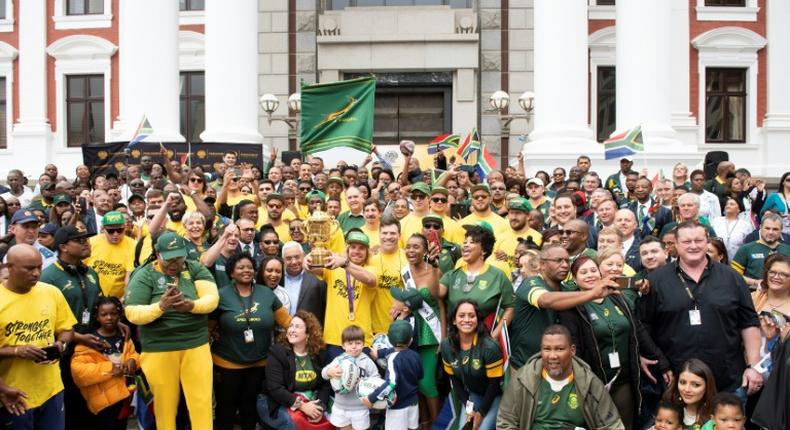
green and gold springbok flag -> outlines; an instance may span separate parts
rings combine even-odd
[[[310,154],[342,147],[356,149],[367,153],[371,152],[373,129],[376,81],[374,76],[355,79],[301,86],[301,110],[300,144],[302,152]]]

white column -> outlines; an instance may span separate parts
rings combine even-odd
[[[535,0],[534,5],[534,81],[535,103],[534,130],[530,135],[531,142],[525,146],[525,152],[529,154],[601,152],[588,125],[588,43],[587,0]]]
[[[670,80],[671,96],[670,106],[672,126],[679,132],[684,128],[697,129],[696,121],[690,111],[690,95],[689,53],[690,49],[689,12],[689,0],[672,0],[670,36],[671,40]]]
[[[120,116],[114,127],[113,138],[117,140],[130,140],[145,114],[155,132],[145,140],[157,142],[184,142],[180,132],[179,100],[178,37],[179,26],[178,21],[179,6],[177,1],[147,0],[125,0],[120,2],[119,8]]]
[[[783,0],[770,0],[767,5],[766,19],[767,23],[767,112],[763,125],[765,136],[765,146],[763,150],[763,164],[765,168],[764,174],[773,177],[780,177],[783,172],[787,170],[786,157],[781,156],[787,152],[787,143],[790,139],[790,79],[790,55],[790,2]]]
[[[230,6],[223,0],[207,0],[205,6],[205,28],[206,32],[205,53],[206,129],[201,135],[201,139],[206,142],[240,142],[259,143],[263,140],[258,128],[258,3],[251,1],[242,1]]]
[[[649,0],[630,0],[617,3],[616,12],[617,24],[616,28],[617,58],[616,69],[617,89],[616,94],[617,114],[617,130],[625,130],[641,124],[646,152],[664,152],[671,148],[675,152],[680,144],[671,125],[671,103],[672,89],[670,76],[671,66],[671,22],[672,2]]]
[[[47,114],[47,78],[46,25],[47,19],[46,0],[32,0],[18,3],[19,11],[19,53],[18,61],[19,73],[19,107],[18,120],[14,126],[13,135],[13,148],[23,149],[26,154],[37,154],[44,157],[19,157],[13,162],[21,164],[17,167],[29,174],[40,170],[42,162],[47,162],[52,158],[48,147],[51,140],[51,128]],[[66,124],[60,124],[62,128]]]

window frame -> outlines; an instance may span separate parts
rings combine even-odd
[[[0,10],[2,10],[4,17],[0,19],[0,33],[5,32],[13,32],[15,20],[14,19],[14,0],[2,0],[0,3]]]
[[[107,128],[106,119],[104,120],[105,124],[101,132],[103,139],[99,142],[91,142],[89,127],[91,115],[89,115],[89,108],[92,103],[101,103],[102,117],[106,108],[107,98],[105,92],[105,76],[100,73],[90,73],[88,74],[73,74],[65,75],[64,83],[65,85],[65,121],[63,125],[66,137],[65,144],[67,148],[80,148],[97,144],[104,144],[107,140]],[[70,139],[71,133],[69,129],[71,114],[70,106],[73,104],[83,104],[85,108],[83,115],[83,138],[86,142],[78,145],[72,145]],[[83,97],[71,97],[69,94],[69,85],[72,79],[83,79],[85,92]],[[96,97],[89,95],[90,81],[93,77],[102,79],[102,96]]]
[[[179,80],[182,77],[186,77],[184,86],[187,90],[185,96],[179,91],[179,131],[185,139],[185,143],[203,143],[202,139],[200,136],[205,129],[205,72],[201,70],[179,71]],[[190,102],[196,100],[202,100],[203,104],[203,108],[204,128],[197,133],[198,139],[197,141],[191,140],[192,133],[188,133],[191,117]],[[204,90],[202,95],[192,95],[190,90],[191,88],[191,79],[188,78],[195,75],[202,75],[204,80]],[[182,130],[181,117],[181,112],[180,110],[185,101],[186,108],[186,125]]]
[[[746,0],[704,0],[704,6],[707,7],[747,7]],[[737,2],[740,4],[724,4],[728,2]]]
[[[347,6],[333,7],[333,0],[326,0],[326,10],[329,11],[334,10],[339,11],[343,10],[347,7],[409,7],[432,6],[436,5],[425,5],[415,4],[418,0],[407,0],[413,3],[410,5],[387,5],[386,2],[391,0],[379,0],[385,4],[379,5],[359,5],[359,0],[347,0],[348,4]],[[452,1],[466,1],[466,7],[457,7],[453,9],[468,9],[473,8],[473,0],[436,0],[440,1],[442,6],[451,6]]]
[[[382,94],[391,95],[416,94],[437,93],[442,93],[443,97],[443,107],[442,130],[452,130],[452,109],[453,105],[452,94],[452,84],[448,85],[441,84],[433,86],[415,84],[410,85],[388,87],[386,86],[378,86],[376,90],[376,95]],[[399,142],[401,139],[399,128],[395,130],[397,135],[395,140]]]
[[[596,87],[595,112],[595,121],[594,125],[596,138],[597,142],[602,142],[608,139],[612,132],[616,131],[616,81],[616,66],[612,65],[598,65],[596,68],[596,78],[595,83]],[[602,135],[598,127],[601,120],[599,115],[601,103],[604,96],[613,97],[615,101],[613,114],[615,119],[615,125],[611,132],[605,135]],[[615,86],[614,90],[604,89],[602,86],[602,73],[610,70],[615,74]]]
[[[183,9],[180,8],[181,2],[180,0],[179,3],[179,11],[182,12],[190,12],[201,11],[205,11],[205,0],[203,0],[203,8],[198,9],[190,7],[196,0],[182,0],[186,3],[187,7]]]
[[[104,4],[102,4],[102,11],[92,13],[88,10],[90,9],[91,0],[81,0],[84,10],[89,12],[83,13],[71,13],[70,9],[71,7],[71,0],[65,0],[66,4],[66,8],[65,13],[66,16],[83,16],[90,15],[94,16],[99,15],[104,15]]]
[[[92,14],[70,15],[67,13],[68,5],[68,0],[54,0],[54,7],[52,19],[54,21],[56,30],[84,29],[93,28],[111,28],[113,17],[112,0],[103,0],[103,13],[99,14]]]
[[[742,144],[747,142],[747,130],[748,102],[749,95],[748,86],[748,69],[736,67],[710,67],[705,69],[705,98],[704,113],[705,117],[704,126],[701,130],[706,144]],[[711,97],[722,97],[721,101],[724,120],[721,140],[709,140],[707,131],[708,125],[708,99]],[[730,127],[728,127],[727,118],[729,111],[729,97],[743,97],[743,111],[740,119],[743,136],[743,139],[733,139],[728,135]],[[726,88],[718,91],[708,91],[707,88],[710,74],[719,74],[719,79],[725,82],[724,75],[735,72],[739,73],[742,82],[743,90],[739,92],[728,91]]]
[[[695,9],[696,13],[696,19],[699,21],[729,21],[756,22],[758,13],[760,9],[758,5],[758,0],[742,0],[743,5],[708,5],[708,0],[697,0]]]

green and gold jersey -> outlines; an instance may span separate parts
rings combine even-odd
[[[762,279],[765,259],[771,255],[777,253],[790,256],[790,246],[779,241],[773,249],[760,240],[759,240],[742,245],[738,250],[732,260],[731,267],[739,273],[747,277],[754,279]]]
[[[65,269],[58,260],[42,271],[40,281],[54,286],[59,289],[65,298],[77,323],[74,327],[75,332],[83,334],[90,332],[95,319],[93,308],[98,299],[102,294],[99,283],[98,274],[91,268],[86,266],[86,273],[80,273],[75,269]],[[83,320],[83,315],[90,315],[87,321]]]
[[[501,270],[486,263],[479,274],[472,279],[467,276],[466,265],[462,263],[462,266],[444,274],[439,283],[447,287],[447,305],[449,310],[455,309],[459,301],[463,299],[470,299],[476,302],[484,318],[496,311],[498,303],[502,309],[513,307],[514,301],[513,286],[507,275]]]
[[[550,430],[582,427],[586,427],[577,393],[575,381],[572,374],[570,377],[570,382],[563,386],[560,391],[554,391],[548,380],[544,370],[544,374],[540,383],[538,395],[538,403],[531,429],[536,430]]]
[[[463,382],[466,389],[473,393],[483,396],[488,387],[489,379],[503,377],[503,360],[501,351],[498,344],[491,338],[487,336],[482,339],[474,339],[472,349],[455,351],[448,337],[443,340],[440,347],[440,351],[444,370],[448,375],[457,375]]]
[[[513,320],[509,330],[511,338],[511,361],[515,369],[525,364],[529,357],[540,351],[540,340],[545,329],[555,322],[556,314],[552,310],[539,308],[538,299],[541,295],[553,290],[541,276],[534,276],[526,279],[518,289],[515,299]]]
[[[295,355],[295,384],[294,388],[295,392],[306,393],[308,398],[313,399],[312,391],[317,390],[320,385],[318,371],[314,369],[312,361],[308,355]]]

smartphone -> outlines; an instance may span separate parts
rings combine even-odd
[[[429,243],[434,243],[437,247],[441,248],[441,241],[439,237],[438,231],[434,230],[429,230],[427,239],[428,239]]]
[[[40,361],[48,361],[57,360],[61,358],[62,352],[59,346],[55,345],[51,345],[46,347],[41,348],[46,354],[46,358]]]
[[[612,279],[618,284],[618,287],[622,289],[633,288],[633,278],[631,277],[619,276],[621,277],[616,277]]]
[[[460,203],[453,203],[450,208],[451,212],[451,218],[455,219],[460,218],[466,217],[470,212],[469,208],[466,204]]]
[[[88,209],[87,206],[87,202],[85,197],[80,197],[79,200],[79,204],[82,211],[86,211]]]

